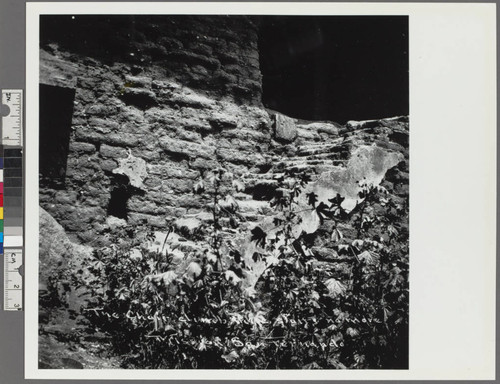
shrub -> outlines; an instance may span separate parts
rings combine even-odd
[[[336,368],[406,368],[408,363],[408,234],[404,224],[407,219],[407,204],[393,201],[382,188],[362,184],[357,207],[348,214],[342,207],[343,196],[337,195],[325,202],[320,202],[314,192],[304,193],[310,179],[307,173],[286,172],[277,179],[278,185],[270,202],[274,227],[270,230],[255,226],[249,235],[256,248],[252,261],[265,263],[266,267],[255,286],[244,285],[244,276],[251,271],[241,253],[227,237],[239,226],[238,207],[231,195],[233,186],[242,183],[220,167],[198,183],[195,188],[212,212],[212,220],[200,249],[191,251],[179,262],[179,251],[165,244],[166,253],[144,252],[141,258],[131,258],[128,248],[117,243],[112,248],[96,252],[94,259],[88,260],[90,277],[82,281],[92,295],[84,312],[93,329],[107,332],[111,337],[115,352],[123,357],[123,366],[137,368]],[[327,262],[318,260],[314,246],[318,242],[327,245],[334,259]],[[349,236],[343,234],[343,226],[354,229]]]

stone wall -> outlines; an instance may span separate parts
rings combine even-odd
[[[193,185],[206,171],[224,163],[226,168],[238,175],[257,169],[268,161],[271,121],[261,104],[261,82],[257,44],[257,29],[255,21],[247,17],[129,17],[106,20],[77,16],[76,21],[69,16],[65,19],[46,19],[40,54],[40,83],[56,89],[75,89],[71,125],[63,129],[70,130],[66,164],[52,173],[62,175],[59,185],[54,185],[53,174],[41,179],[40,203],[66,230],[84,242],[96,245],[102,241],[98,236],[109,230],[108,215],[116,215],[132,226],[144,223],[158,229],[166,228],[166,217],[173,218],[200,211],[204,203],[193,196]]]
[[[270,239],[278,241],[277,208],[271,206],[271,197],[290,190],[295,175],[305,170],[311,178],[301,195],[297,210],[299,220],[293,224],[292,232],[300,247],[307,241],[308,265],[314,270],[328,267],[343,284],[350,284],[353,266],[359,263],[349,244],[360,243],[356,221],[365,217],[355,209],[361,205],[360,183],[382,186],[384,200],[367,207],[366,217],[387,217],[388,204],[394,205],[395,214],[391,218],[392,232],[408,234],[408,207],[409,124],[407,116],[349,123],[343,126],[332,122],[297,120],[263,107],[258,45],[259,20],[243,16],[97,17],[45,16],[42,20],[40,59],[40,302],[50,303],[53,286],[64,292],[65,308],[40,308],[40,368],[112,368],[120,365],[116,359],[95,358],[109,347],[106,334],[87,334],[85,317],[81,312],[88,294],[84,287],[74,286],[74,274],[90,274],[89,261],[95,255],[113,254],[150,261],[151,251],[169,255],[169,271],[174,270],[180,276],[190,272],[190,266],[213,255],[213,241],[219,242],[222,265],[240,281],[246,293],[257,287],[260,276],[278,257],[270,253],[267,258],[257,257],[263,250],[252,238],[252,230],[259,229]],[[216,226],[212,209],[214,201],[209,192],[197,193],[212,171],[220,168],[232,174],[230,197],[220,195],[219,210],[230,208],[229,215],[219,215]],[[305,197],[313,191],[319,202],[327,202],[338,194],[344,197],[342,207],[351,214],[342,221],[322,220]],[[368,245],[391,240],[384,230],[365,234]],[[68,341],[79,337],[78,352],[68,349]],[[243,262],[234,264],[233,252],[239,253]],[[147,275],[146,278],[158,279],[160,275]],[[341,232],[342,242],[333,239]]]
[[[65,68],[74,67],[84,71],[85,66],[109,66],[105,72],[110,72],[110,80],[116,75],[122,80],[119,89],[126,83],[124,76],[145,74],[156,79],[169,78],[185,86],[197,89],[219,97],[224,94],[238,101],[260,105],[262,88],[258,49],[258,31],[259,19],[246,16],[224,16],[220,15],[206,16],[90,16],[78,15],[74,17],[68,16],[43,16],[41,22],[41,42],[43,51],[51,52],[56,45],[60,51],[68,54],[63,60],[73,62]],[[78,87],[95,88],[98,96],[113,89],[102,87],[94,87],[97,83],[92,71],[85,74],[80,71],[78,78]],[[42,81],[52,82],[50,72],[47,77],[43,76]],[[44,74],[44,62],[48,58],[42,58],[42,75]]]
[[[209,171],[222,166],[243,183],[234,196],[244,223],[241,233],[264,221],[269,205],[264,192],[275,187],[277,177],[285,170],[309,170],[315,182],[310,186],[322,200],[339,193],[344,196],[346,209],[352,208],[358,199],[359,181],[365,178],[376,185],[382,181],[386,172],[408,158],[408,119],[402,118],[362,122],[350,122],[345,127],[334,123],[299,121],[266,109],[261,104],[261,76],[259,68],[258,20],[242,16],[216,16],[128,17],[101,19],[77,16],[76,23],[68,16],[65,20],[48,18],[45,22],[52,27],[43,29],[40,56],[40,83],[54,91],[72,89],[74,96],[71,123],[61,129],[69,130],[68,143],[42,153],[51,158],[65,146],[67,161],[54,167],[52,174],[41,176],[40,205],[61,224],[72,239],[94,247],[109,245],[109,234],[117,228],[131,228],[131,233],[142,225],[157,232],[159,245],[173,222],[177,227],[210,220],[207,199],[194,193],[194,187]],[[53,136],[49,123],[44,135]],[[66,135],[55,135],[57,143]],[[188,243],[182,238],[184,248]]]

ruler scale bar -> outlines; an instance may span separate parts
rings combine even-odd
[[[4,310],[11,311],[18,311],[23,309],[23,277],[20,272],[23,262],[24,253],[23,248],[24,243],[23,238],[24,213],[23,206],[23,189],[24,185],[23,174],[23,94],[22,90],[2,90],[1,97],[1,102],[9,107],[9,114],[2,117],[2,125],[0,153],[0,254],[3,254],[4,264]]]
[[[4,249],[4,265],[6,266],[4,276],[4,310],[22,310],[22,292],[23,290],[22,277],[19,272],[19,269],[23,262],[23,255],[22,248]]]
[[[2,145],[18,146],[22,146],[22,105],[23,97],[22,90],[2,90],[2,104],[7,105],[11,112],[8,116],[2,117]]]

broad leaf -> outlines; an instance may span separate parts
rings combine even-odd
[[[347,289],[344,285],[334,278],[329,278],[331,279],[326,280],[324,284],[328,290],[329,296],[334,297],[344,294]]]
[[[203,180],[201,180],[199,181],[193,185],[193,190],[195,194],[200,194],[204,192],[205,188]]]
[[[227,281],[233,285],[237,285],[241,280],[241,278],[237,276],[235,272],[231,270],[227,270],[225,273],[225,277]]]
[[[259,246],[264,247],[265,245],[266,237],[266,233],[258,226],[257,226],[251,230],[252,235],[251,240],[256,242],[256,245]]]
[[[240,263],[242,257],[239,251],[235,250],[231,250],[229,254],[233,257],[236,263]]]
[[[231,363],[238,359],[239,357],[238,353],[234,350],[229,353],[221,356],[227,363]]]
[[[189,278],[196,278],[201,274],[202,270],[201,266],[196,262],[191,262],[188,266],[186,272]]]
[[[312,205],[310,206],[315,207],[317,200],[318,195],[316,193],[312,192],[311,192],[306,195],[308,200],[308,205]]]
[[[162,279],[165,286],[168,286],[177,279],[177,275],[175,272],[175,271],[170,270],[160,275]]]
[[[264,316],[264,312],[260,311],[256,313],[249,312],[247,316],[249,321],[253,326],[254,330],[261,330],[267,322],[266,318]]]
[[[363,261],[368,264],[373,264],[377,263],[378,259],[375,255],[366,250],[359,255],[358,254],[358,259]]]
[[[323,224],[325,218],[331,218],[333,215],[326,204],[322,202],[320,202],[320,204],[316,207],[316,211],[320,220],[320,224]]]
[[[337,207],[341,205],[341,204],[345,199],[345,197],[342,197],[338,192],[337,194],[334,198],[330,199],[327,200],[332,203],[332,207]]]
[[[339,229],[335,228],[334,228],[331,235],[331,240],[334,242],[338,242],[343,238],[343,234],[342,233]]]

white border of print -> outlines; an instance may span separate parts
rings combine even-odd
[[[496,169],[496,4],[442,3],[200,3],[27,3],[27,61],[26,211],[30,216],[26,224],[25,378],[35,379],[278,379],[282,380],[357,379],[494,379],[495,373]],[[406,370],[322,370],[318,371],[228,370],[38,370],[38,343],[38,214],[38,124],[39,14],[201,14],[376,15],[409,15],[410,59],[410,250],[410,368]]]

